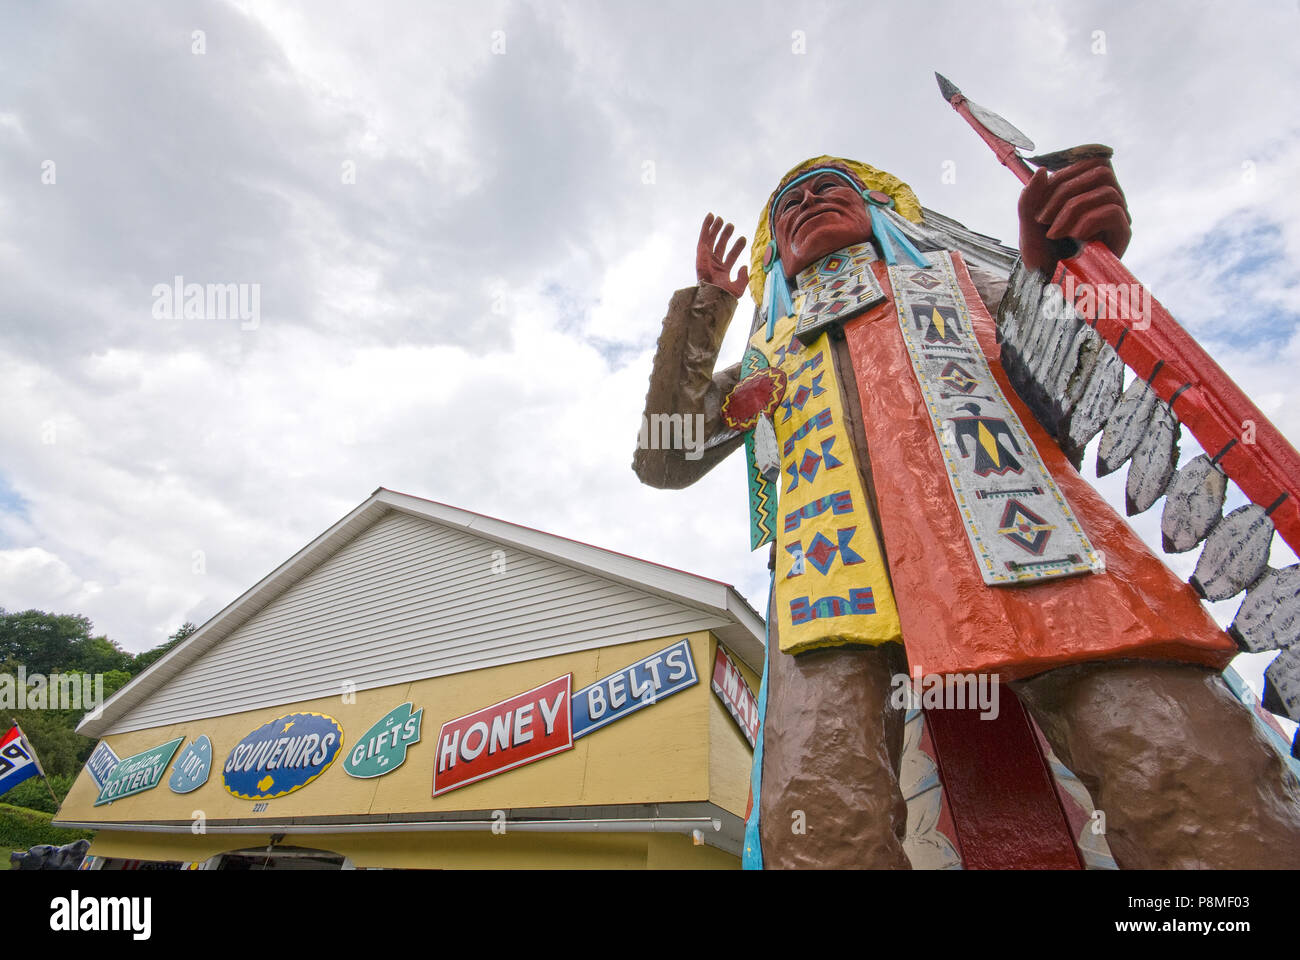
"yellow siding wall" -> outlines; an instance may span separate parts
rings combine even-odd
[[[294,835],[285,839],[281,845],[327,851],[349,857],[357,868],[486,869],[739,869],[740,859],[709,845],[695,846],[687,834],[555,834],[515,833],[495,836],[485,831],[477,832]],[[94,839],[91,855],[124,859],[202,861],[218,853],[265,848],[270,835],[198,836],[188,834],[164,835],[102,830]]]
[[[331,697],[110,736],[107,742],[122,759],[178,736],[189,742],[203,733],[211,738],[215,754],[209,782],[190,794],[176,795],[163,783],[154,789],[99,807],[92,806],[99,790],[83,769],[56,819],[80,822],[190,821],[198,810],[209,820],[258,819],[280,822],[293,817],[484,810],[706,800],[713,796],[724,808],[743,815],[748,779],[747,745],[708,686],[714,648],[711,633],[689,634],[700,683],[578,740],[573,749],[434,798],[430,797],[437,738],[441,724],[571,672],[574,690],[672,644],[678,635],[357,692],[354,703]],[[292,794],[268,801],[267,811],[254,814],[254,802],[233,797],[223,786],[222,767],[234,744],[262,723],[291,712],[320,712],[336,718],[345,730],[344,744],[332,766],[318,779]],[[342,770],[346,750],[389,710],[408,700],[424,710],[420,743],[409,750],[405,764],[393,773],[370,780],[351,778]]]
[[[262,836],[198,835],[188,832],[172,834],[117,831],[99,831],[95,835],[89,852],[91,856],[140,860],[198,862],[223,852],[261,845],[264,849],[269,841],[269,834]]]
[[[689,835],[675,834],[653,834],[648,837],[647,868],[652,869],[740,869],[741,863],[739,858],[709,845],[694,846]]]

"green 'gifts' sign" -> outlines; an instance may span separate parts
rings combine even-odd
[[[407,749],[419,741],[423,709],[412,711],[413,703],[407,702],[395,708],[378,721],[363,735],[344,760],[345,773],[358,778],[372,778],[386,774],[400,766],[405,761]]]
[[[100,805],[157,787],[168,764],[185,738],[181,737],[135,755],[123,758],[107,776],[94,805]]]

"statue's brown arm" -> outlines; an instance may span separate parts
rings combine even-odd
[[[652,487],[678,489],[695,482],[744,442],[740,433],[700,452],[700,448],[717,436],[731,432],[722,420],[721,403],[739,379],[739,363],[714,374],[717,355],[738,301],[731,293],[713,284],[703,283],[698,286],[677,291],[670,302],[658,342],[643,414],[641,434],[632,467],[641,481]],[[692,430],[693,449],[653,449],[660,446],[659,418],[678,415],[696,425],[696,415],[704,415],[702,437]]]
[[[733,435],[721,418],[721,404],[739,379],[739,364],[714,374],[717,355],[739,298],[748,284],[748,269],[742,266],[734,279],[730,274],[746,242],[740,237],[728,252],[727,245],[734,227],[709,213],[703,221],[696,249],[696,270],[699,286],[677,291],[670,303],[657,346],[633,469],[644,484],[660,488],[682,488],[696,481],[743,442],[743,435]],[[655,427],[663,417],[679,417],[692,425],[691,445],[661,443],[663,433]],[[703,431],[693,429],[702,416]]]

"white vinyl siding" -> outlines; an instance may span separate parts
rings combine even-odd
[[[713,611],[667,598],[431,520],[398,511],[388,511],[248,619],[118,717],[107,732],[117,733],[342,693],[346,681],[359,690],[593,648],[730,625],[733,621]],[[504,553],[505,572],[493,573],[494,551]]]

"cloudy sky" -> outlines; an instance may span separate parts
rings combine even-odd
[[[186,620],[202,622],[382,485],[558,533],[733,583],[759,608],[766,594],[765,556],[747,553],[747,500],[740,456],[685,492],[641,487],[629,468],[655,340],[670,293],[693,283],[693,248],[703,214],[715,210],[748,234],[775,180],[797,161],[823,153],[859,158],[908,180],[925,205],[1013,243],[1018,185],[937,94],[934,69],[1025,130],[1043,151],[1096,140],[1112,145],[1136,230],[1126,261],[1294,441],[1300,444],[1300,307],[1299,3],[557,3],[313,3],[7,4],[0,58],[0,607],[82,613],[129,651],[153,647]],[[154,294],[179,276],[185,283],[245,285],[249,317],[185,317]],[[751,305],[743,301],[722,362],[738,360]],[[1158,544],[1158,508],[1134,525]],[[1122,474],[1101,486],[1122,505]]]

